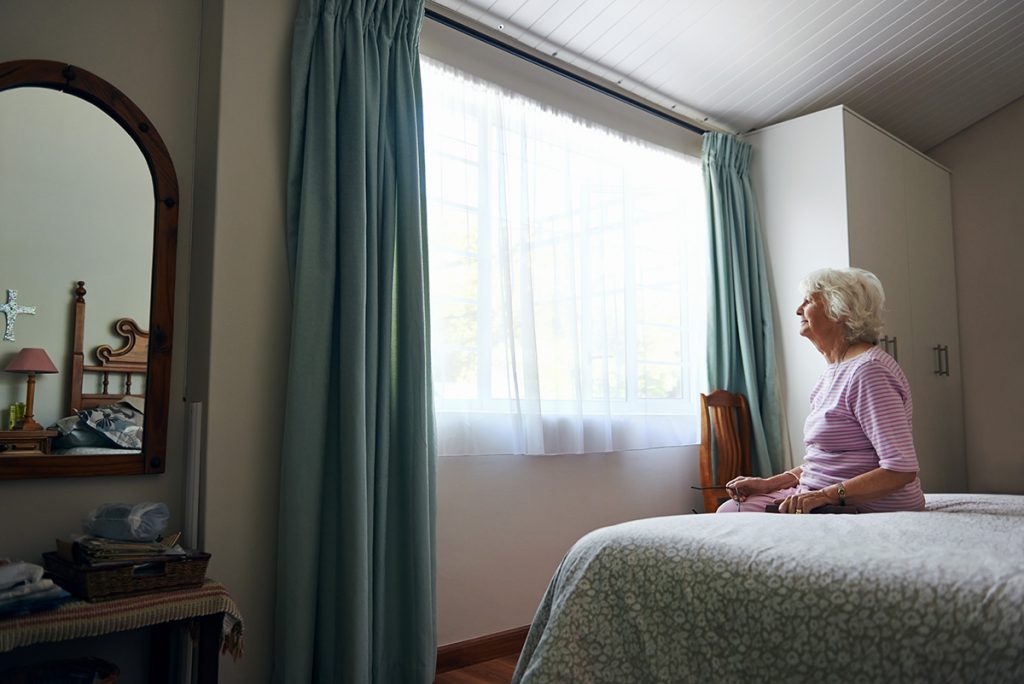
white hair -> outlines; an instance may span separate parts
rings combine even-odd
[[[812,272],[800,284],[802,297],[807,298],[814,294],[821,294],[829,319],[843,324],[845,340],[850,343],[861,341],[873,344],[878,342],[883,326],[882,318],[885,296],[881,282],[872,272],[858,268],[835,269],[827,268]]]

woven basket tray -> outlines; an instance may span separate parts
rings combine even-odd
[[[55,552],[43,553],[44,566],[55,582],[73,594],[88,601],[99,601],[127,596],[201,585],[204,579],[210,557],[208,553],[194,552],[180,559],[144,564],[127,563],[122,565],[98,567],[72,564]]]

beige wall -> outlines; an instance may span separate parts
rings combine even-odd
[[[176,169],[180,190],[179,249],[171,397],[182,397],[187,333],[187,295],[191,225],[196,93],[200,31],[200,0],[166,2],[159,0],[107,0],[103,2],[4,0],[0,14],[0,61],[34,58],[68,61],[102,77],[118,87],[148,115],[167,146]],[[0,482],[0,555],[38,561],[41,553],[53,547],[53,538],[80,530],[81,517],[101,502],[150,500],[165,501],[172,509],[171,527],[180,526],[182,518],[183,414],[181,402],[172,400],[166,473],[158,476],[90,478]],[[115,660],[126,667],[126,681],[139,681],[134,662],[146,651],[145,633],[116,639],[102,640],[98,644],[80,643],[73,647]],[[19,653],[26,658],[62,654],[62,650],[52,646]],[[9,242],[6,232],[0,235],[0,250]]]
[[[291,34],[296,0],[217,0],[205,3],[199,134],[196,233],[193,285],[198,317],[190,344],[190,365],[209,368],[208,383],[204,388],[200,372],[189,378],[195,400],[206,399],[205,484],[202,514],[204,547],[213,553],[210,574],[228,585],[246,619],[246,657],[236,663],[222,659],[221,674],[224,683],[269,681],[272,651],[279,459],[290,321],[290,304],[284,233]]]
[[[1024,359],[1020,342],[1024,337],[1024,282],[1019,275],[1024,258],[1024,169],[1024,99],[1019,99],[927,152],[930,156],[952,170],[953,216],[963,381],[968,488],[975,492],[1024,493],[1024,422],[1021,418],[1020,388],[1024,385]]]

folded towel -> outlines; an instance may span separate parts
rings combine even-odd
[[[37,582],[21,584],[9,589],[0,592],[0,606],[9,601],[44,592],[50,590],[54,585],[53,581],[48,579],[43,579]]]
[[[6,590],[23,583],[32,583],[37,582],[42,578],[43,570],[41,566],[21,561],[6,559],[0,559],[0,591]]]
[[[73,599],[70,593],[55,584],[46,589],[24,596],[0,602],[0,617],[7,617],[37,612],[54,608]]]

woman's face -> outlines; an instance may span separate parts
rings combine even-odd
[[[842,334],[842,324],[829,318],[823,298],[820,293],[812,293],[805,298],[796,311],[800,319],[800,334],[816,343],[828,341]]]

